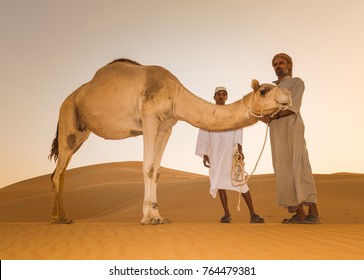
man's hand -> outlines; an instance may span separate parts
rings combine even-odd
[[[272,120],[272,118],[270,117],[261,117],[259,120],[267,124],[269,124]]]
[[[245,158],[245,157],[242,151],[242,147],[239,143],[238,146],[238,151],[243,161]]]
[[[261,121],[267,124],[268,124],[273,120],[277,120],[283,117],[284,117],[294,114],[294,112],[288,109],[287,110],[281,111],[280,111],[272,117],[266,116],[268,117],[261,117],[260,120]]]
[[[209,157],[206,155],[204,155],[203,158],[203,163],[205,167],[210,168]]]

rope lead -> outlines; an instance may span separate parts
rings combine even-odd
[[[238,196],[239,196],[238,200],[237,211],[240,212],[240,207],[241,197],[240,193],[242,192],[242,186],[246,184],[254,173],[256,169],[264,150],[267,138],[269,128],[269,124],[266,125],[266,130],[264,142],[259,156],[253,170],[250,175],[244,171],[245,164],[244,161],[236,146],[234,149],[231,171],[231,180],[233,185],[236,186],[240,186],[240,188]],[[247,178],[245,181],[245,174],[247,174]]]

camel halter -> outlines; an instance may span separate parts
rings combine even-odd
[[[243,104],[244,103],[248,110],[248,114],[252,116],[260,118],[261,117],[266,117],[263,114],[264,109],[266,102],[268,98],[271,94],[274,91],[279,87],[275,86],[271,91],[269,91],[264,100],[260,113],[260,115],[258,115],[252,112],[253,103],[255,95],[254,93],[252,99],[251,104],[251,108],[245,103],[243,99],[242,100]],[[281,109],[282,108],[278,108],[273,114],[266,116],[274,117]]]

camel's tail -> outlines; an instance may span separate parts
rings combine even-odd
[[[56,162],[58,158],[58,136],[59,124],[57,124],[57,128],[55,138],[53,139],[52,146],[51,145],[50,153],[48,157],[49,160],[52,160],[53,157],[55,162]]]

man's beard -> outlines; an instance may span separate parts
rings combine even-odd
[[[277,77],[281,77],[285,75],[286,74],[284,70],[282,69],[284,68],[277,68],[275,71],[275,72],[277,76]]]

